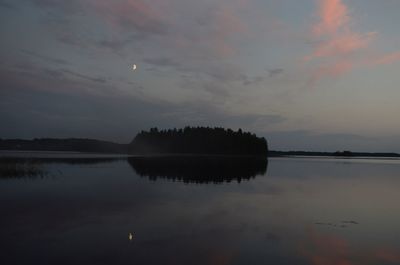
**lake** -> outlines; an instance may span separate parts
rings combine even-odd
[[[217,265],[234,264],[337,265],[400,264],[400,160],[391,159],[279,158],[268,159],[207,157],[150,157],[146,158],[134,157],[127,159],[121,156],[40,153],[32,164],[39,169],[31,174],[18,172],[11,176],[3,175],[0,179],[0,264],[204,264]],[[26,157],[27,153],[15,153],[13,157]]]

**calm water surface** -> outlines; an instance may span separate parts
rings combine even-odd
[[[50,160],[40,165],[47,173],[39,176],[0,177],[0,264],[246,264],[261,264],[370,265],[400,264],[400,160],[308,158],[272,158],[266,163],[259,161],[212,162],[204,158],[197,160],[178,160],[136,159],[110,160]],[[132,232],[132,241],[127,237]]]

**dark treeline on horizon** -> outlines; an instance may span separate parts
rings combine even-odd
[[[254,134],[248,132],[244,132],[240,129],[237,131],[216,127],[212,128],[208,127],[186,127],[183,129],[176,129],[160,130],[157,128],[153,128],[148,131],[143,131],[137,134],[129,147],[130,152],[136,154],[164,154],[168,153],[173,154],[209,154],[232,155],[268,155],[268,145],[266,139],[262,137],[258,137]]]

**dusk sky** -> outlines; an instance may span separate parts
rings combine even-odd
[[[382,152],[400,152],[400,0],[390,0],[151,0],[0,0],[0,122],[0,138],[85,137],[129,143],[138,131],[152,127],[167,128],[190,126],[220,126],[250,131],[267,138],[271,149],[329,151],[344,150]]]

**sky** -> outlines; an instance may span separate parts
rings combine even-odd
[[[400,28],[400,0],[202,0],[68,0],[0,0],[0,138],[85,137],[126,143],[131,141],[137,132],[153,127],[168,128],[191,126],[219,126],[250,131],[267,138],[271,149],[284,150],[400,152]]]

